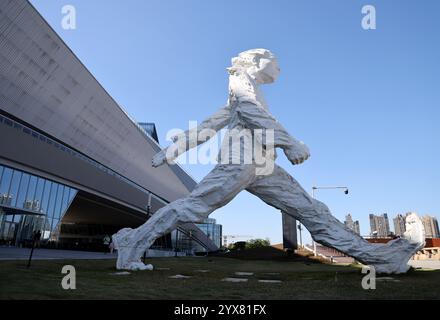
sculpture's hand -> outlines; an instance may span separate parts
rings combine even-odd
[[[159,152],[153,157],[152,162],[152,166],[155,167],[161,166],[161,165],[165,163],[167,159],[166,158],[166,151],[164,150],[162,150]]]
[[[310,152],[308,147],[302,142],[301,142],[296,143],[296,144],[284,149],[284,152],[286,156],[292,164],[297,165],[302,163],[307,160],[310,156]]]

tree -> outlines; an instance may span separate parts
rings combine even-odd
[[[270,242],[269,239],[252,239],[246,242],[246,249],[250,249],[257,248],[266,247],[270,246]]]

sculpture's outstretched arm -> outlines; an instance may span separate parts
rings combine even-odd
[[[274,129],[274,146],[277,147],[282,148],[288,159],[294,164],[299,164],[310,158],[310,152],[307,146],[302,142],[291,136],[286,130],[266,109],[262,108],[251,102],[241,103],[240,108],[239,115],[250,128],[251,129]]]
[[[154,167],[160,166],[166,161],[172,161],[185,152],[207,141],[208,140],[199,140],[200,134],[203,130],[210,129],[213,134],[225,127],[228,123],[231,116],[230,112],[231,108],[228,104],[211,116],[199,124],[196,128],[188,130],[171,138],[173,142],[170,146],[156,154],[153,158],[152,163]],[[212,136],[208,135],[210,139]]]
[[[230,119],[231,115],[230,113],[231,109],[229,105],[226,105],[214,114],[202,122],[197,126],[197,133],[199,133],[205,129],[210,129],[215,131],[219,131],[227,125]],[[186,131],[172,138],[174,142],[175,142],[185,136],[187,139],[191,139],[189,130]],[[205,141],[199,141],[196,143],[200,144]]]

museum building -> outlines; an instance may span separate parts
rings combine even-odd
[[[83,249],[99,249],[105,236],[112,234],[124,227],[138,227],[160,208],[170,202],[185,196],[196,186],[196,182],[178,165],[165,165],[155,169],[151,165],[152,157],[161,149],[158,143],[156,128],[153,123],[136,123],[100,84],[32,5],[26,0],[0,1],[0,244],[13,245],[26,245],[36,231],[41,231],[43,245],[66,248]],[[218,249],[221,242],[221,226],[216,225],[215,220],[209,219],[199,226],[191,223],[181,226],[171,234],[165,235],[155,242],[154,247],[167,251],[176,249],[214,251]],[[190,241],[192,247],[178,242],[184,238]]]

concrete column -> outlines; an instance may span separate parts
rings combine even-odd
[[[283,212],[282,213],[283,237],[283,245],[284,249],[289,249],[294,250],[298,248],[297,235],[297,226],[296,219],[295,219],[289,215]]]

